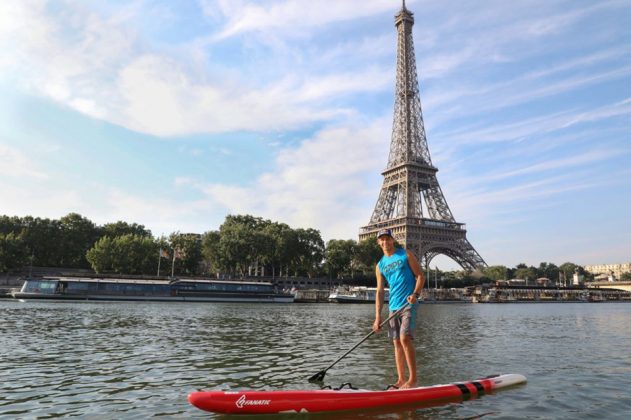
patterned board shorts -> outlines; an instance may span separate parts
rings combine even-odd
[[[413,332],[416,326],[416,318],[418,303],[413,305],[408,305],[400,315],[396,316],[389,321],[389,326],[388,335],[391,339],[396,340],[400,339],[400,336],[407,335],[413,338]],[[390,311],[389,315],[391,316],[395,311]]]

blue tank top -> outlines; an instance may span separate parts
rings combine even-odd
[[[407,304],[407,297],[413,293],[415,288],[416,280],[415,276],[408,263],[406,249],[398,248],[392,256],[383,256],[378,263],[379,270],[388,283],[389,289],[389,307],[390,311],[395,311]]]

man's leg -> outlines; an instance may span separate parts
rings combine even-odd
[[[394,339],[393,342],[394,345],[395,361],[398,377],[397,381],[394,385],[399,388],[403,386],[406,382],[405,377],[405,365],[407,360],[404,349],[399,339]]]
[[[410,335],[405,334],[401,336],[400,341],[400,346],[403,358],[405,359],[401,361],[402,366],[405,360],[405,362],[407,365],[409,376],[408,380],[403,383],[399,388],[412,388],[417,386],[416,364],[415,349],[413,341]]]

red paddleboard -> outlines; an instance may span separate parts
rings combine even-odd
[[[318,412],[348,410],[391,406],[422,402],[428,402],[471,397],[495,390],[526,382],[526,377],[518,374],[505,374],[479,379],[473,381],[396,390],[376,391],[343,388],[338,390],[327,389],[317,390],[237,391],[200,391],[191,393],[188,397],[189,402],[197,408],[211,412],[231,414],[261,414]]]

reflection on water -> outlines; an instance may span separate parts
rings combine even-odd
[[[0,417],[51,417],[60,416],[145,418],[156,416],[184,418],[209,416],[188,405],[186,395],[195,389],[317,389],[307,378],[329,365],[370,331],[374,310],[371,305],[316,304],[311,305],[139,303],[23,302],[0,300],[0,350]],[[421,384],[426,385],[472,379],[496,373],[520,373],[529,377],[528,385],[473,400],[437,406],[420,406],[383,410],[308,416],[315,418],[349,419],[353,418],[398,419],[502,417],[559,418],[593,417],[624,418],[631,412],[631,398],[627,391],[631,384],[631,304],[517,304],[427,305],[420,308],[416,343]],[[335,386],[348,381],[361,388],[380,389],[396,380],[391,345],[382,333],[371,338],[326,373],[325,383]]]

